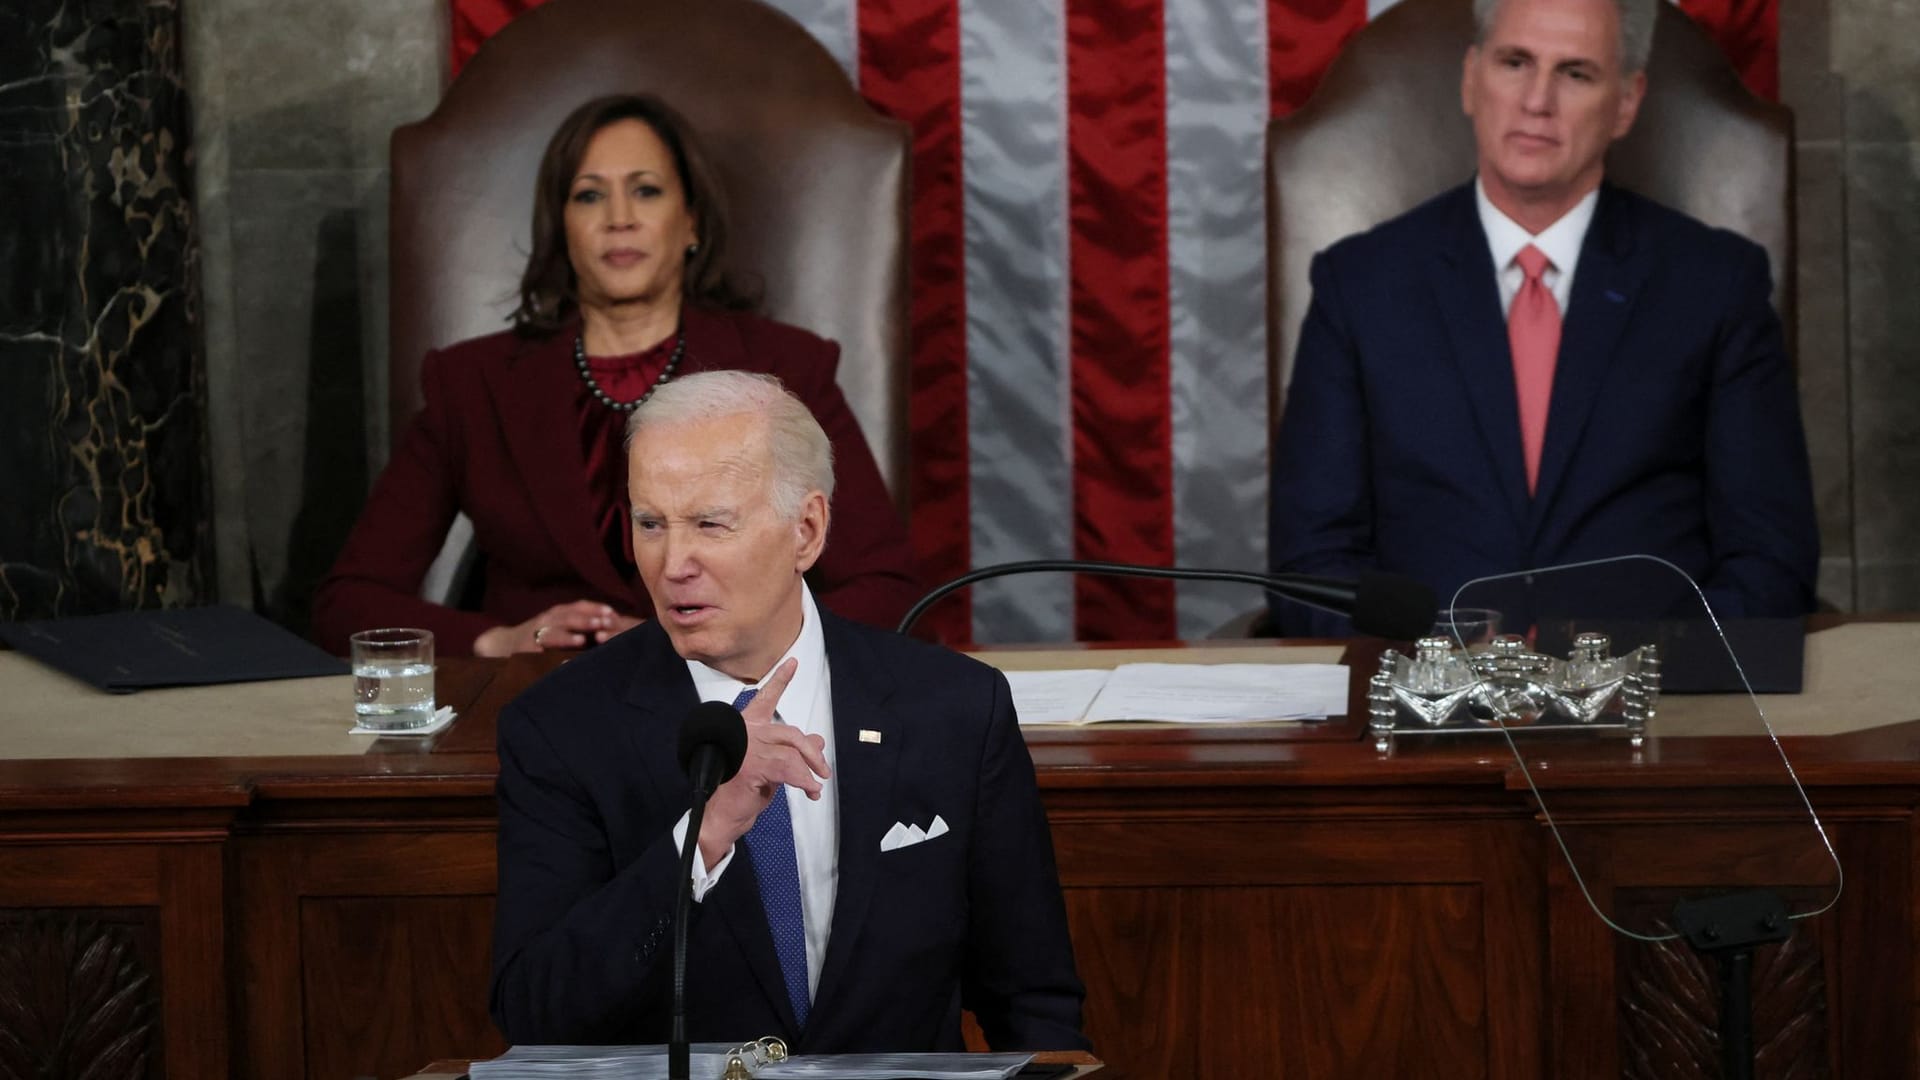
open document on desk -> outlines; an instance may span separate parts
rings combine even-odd
[[[1114,721],[1151,721],[1202,724],[1322,720],[1347,713],[1350,684],[1349,668],[1338,664],[1257,664],[1133,663],[1107,669],[1006,672],[1021,725],[1067,725]]]
[[[1008,1080],[1033,1058],[1031,1054],[995,1053],[907,1054],[862,1054],[799,1055],[780,1061],[755,1065],[749,1068],[755,1080],[894,1080],[905,1076],[919,1080]],[[629,1046],[515,1046],[499,1059],[473,1062],[469,1068],[471,1080],[541,1080],[552,1077],[585,1078],[589,1080],[665,1080],[669,1071],[666,1047],[657,1045]],[[730,1056],[728,1045],[708,1043],[691,1046],[689,1074],[694,1080],[721,1080]]]

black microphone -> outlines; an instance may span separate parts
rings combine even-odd
[[[685,980],[687,953],[687,927],[690,915],[692,857],[698,841],[707,801],[714,790],[737,773],[745,755],[748,741],[744,720],[739,710],[723,702],[704,702],[696,706],[683,723],[679,734],[678,757],[693,787],[685,841],[681,852],[673,943],[673,988],[669,1059],[669,1080],[690,1080],[690,1052],[685,1023]]]
[[[1133,564],[1075,560],[1027,560],[979,568],[936,587],[915,604],[902,619],[897,632],[907,633],[926,609],[949,593],[986,579],[1036,572],[1067,572],[1160,579],[1222,581],[1256,586],[1290,601],[1349,617],[1359,633],[1395,640],[1414,640],[1430,633],[1438,603],[1431,588],[1412,578],[1384,572],[1366,572],[1356,581],[1292,573],[1268,574],[1228,570],[1146,566]]]
[[[706,796],[737,773],[746,752],[747,738],[743,717],[739,711],[726,703],[714,701],[701,703],[689,714],[680,731],[677,751],[679,760],[692,783],[697,807],[703,810]]]

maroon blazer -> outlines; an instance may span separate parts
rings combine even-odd
[[[314,597],[313,634],[322,647],[344,655],[352,632],[386,625],[432,629],[441,655],[468,655],[478,634],[494,626],[521,622],[556,604],[582,599],[602,601],[625,613],[651,618],[652,605],[638,574],[613,562],[595,529],[574,403],[580,386],[572,355],[573,332],[535,340],[507,331],[431,352],[421,365],[425,403],[375,487],[339,557]],[[839,347],[807,332],[759,317],[688,308],[682,313],[687,346],[682,372],[731,369],[774,374],[811,409],[833,443],[836,483],[828,545],[808,578],[819,602],[842,616],[890,629],[920,594],[906,535],[863,435],[834,380]],[[419,589],[457,511],[470,517],[486,568],[482,611],[461,611],[420,598]]]

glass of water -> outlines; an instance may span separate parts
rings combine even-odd
[[[388,628],[358,632],[351,636],[351,660],[355,683],[355,713],[361,727],[397,731],[421,728],[431,722],[435,709],[434,686],[434,636],[425,629]]]

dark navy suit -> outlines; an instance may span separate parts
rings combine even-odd
[[[1310,269],[1313,291],[1273,457],[1269,560],[1275,570],[1349,576],[1369,567],[1409,574],[1433,586],[1445,603],[1457,586],[1475,577],[1632,553],[1659,555],[1697,579],[1720,615],[1795,615],[1810,610],[1818,552],[1808,462],[1794,379],[1771,304],[1767,256],[1759,246],[1610,185],[1603,185],[1573,278],[1555,374],[1536,494],[1527,491],[1510,350],[1489,248],[1470,183],[1317,255]],[[1551,598],[1520,588],[1475,594],[1505,610],[1509,630],[1541,615],[1663,615],[1685,597],[1633,595],[1563,576]],[[1346,633],[1345,624],[1280,603],[1273,613],[1286,634]]]
[[[960,1010],[972,1009],[995,1049],[1080,1049],[1083,988],[1076,974],[1048,826],[1004,677],[973,659],[820,613],[832,688],[840,842],[830,938],[807,1028],[796,1030],[748,851],[743,845],[689,920],[688,1031],[693,1041],[735,1042],[777,1034],[802,1053],[962,1049]],[[674,750],[680,725],[697,700],[687,668],[658,624],[649,622],[572,661],[525,692],[502,712],[499,723],[499,879],[490,1006],[495,1023],[514,1043],[660,1043],[668,1038],[672,927],[678,859],[670,837],[691,796]],[[938,814],[951,829],[946,835],[883,853],[881,838],[896,821],[926,828]]]

